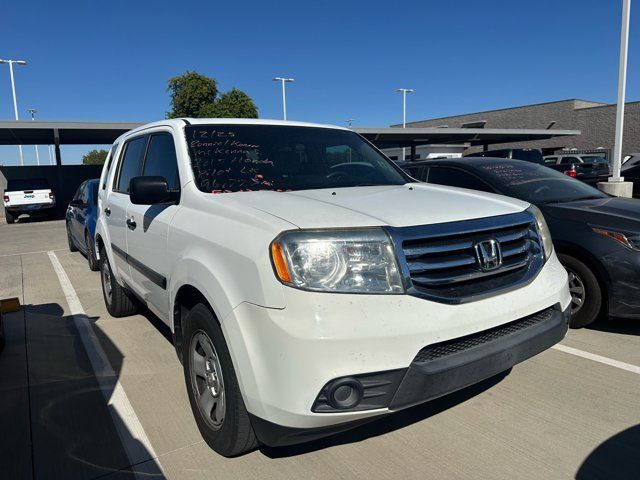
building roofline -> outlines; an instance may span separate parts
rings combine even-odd
[[[465,113],[432,118],[408,122],[407,125],[411,125],[428,121],[442,121],[453,118],[464,116],[477,115],[501,111],[532,107],[545,105],[579,101],[597,104],[592,107],[584,107],[587,108],[595,108],[613,105],[607,103],[575,98],[567,99],[536,103],[503,108],[492,109],[469,113]],[[400,127],[402,124],[395,124],[391,127]]]

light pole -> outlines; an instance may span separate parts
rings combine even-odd
[[[11,84],[13,99],[15,118],[16,122],[19,119],[16,96],[13,68],[14,63],[20,65],[27,65],[26,61],[22,60],[0,59],[0,64],[8,63],[9,64]],[[24,164],[22,148],[22,145],[19,145],[19,153],[20,163],[22,167]]]
[[[26,110],[31,114],[31,120],[34,121],[35,121],[35,114],[37,111],[36,109],[30,108]],[[40,165],[39,154],[38,146],[36,143],[35,148],[37,164],[38,166]]]
[[[415,91],[412,89],[402,88],[400,88],[395,91],[400,92],[401,92],[403,96],[403,128],[406,128],[406,97],[407,93],[411,93]],[[402,150],[402,161],[405,161],[405,148],[403,145]]]
[[[287,121],[286,99],[286,91],[285,84],[287,83],[294,82],[294,79],[292,78],[275,77],[272,81],[277,81],[281,82],[282,90],[283,113],[283,119]]]

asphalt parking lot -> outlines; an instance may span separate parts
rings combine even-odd
[[[598,323],[594,328],[570,331],[563,344],[515,367],[511,373],[439,400],[401,412],[340,435],[296,447],[277,449],[264,448],[239,458],[227,459],[213,453],[201,439],[190,410],[181,367],[170,340],[170,332],[151,313],[116,320],[105,313],[98,272],[91,272],[82,254],[68,252],[64,221],[25,221],[9,226],[0,217],[0,298],[19,296],[23,309],[6,316],[7,346],[0,359],[0,477],[4,479],[65,479],[168,478],[172,479],[269,478],[287,479],[380,478],[545,478],[638,478],[640,467],[640,322],[616,320]]]

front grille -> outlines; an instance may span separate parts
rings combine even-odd
[[[497,327],[457,339],[428,346],[422,349],[414,358],[414,362],[426,362],[431,361],[468,350],[496,340],[549,320],[554,314],[555,308],[551,307],[544,310],[501,326]]]
[[[404,263],[404,272],[411,286],[408,293],[447,303],[459,303],[479,299],[526,283],[539,271],[543,263],[543,256],[535,220],[527,211],[517,214],[441,224],[393,229],[392,234],[397,244],[401,245]],[[496,240],[501,250],[502,263],[499,268],[487,271],[480,266],[474,246],[478,243],[489,240]]]

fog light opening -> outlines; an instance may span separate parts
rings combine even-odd
[[[364,390],[362,384],[356,378],[345,378],[336,380],[329,385],[327,392],[327,400],[330,405],[337,409],[349,409],[358,405],[362,401]]]

